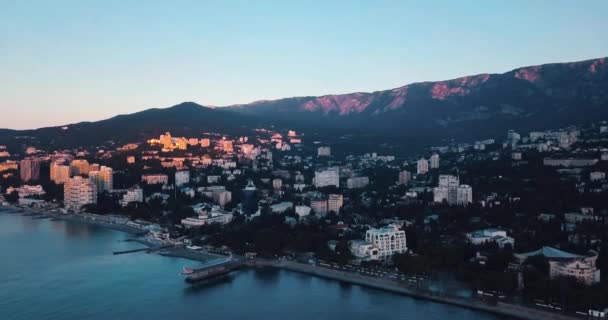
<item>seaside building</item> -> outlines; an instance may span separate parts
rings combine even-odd
[[[86,178],[77,175],[76,177],[68,179],[64,185],[64,206],[67,210],[76,212],[80,211],[81,207],[88,204],[93,204],[97,203],[97,187],[93,182]]]
[[[124,194],[122,199],[120,203],[123,207],[127,206],[130,203],[142,203],[144,199],[143,191],[144,190],[138,187],[134,187],[129,189],[128,189],[126,194]]]
[[[379,250],[377,255],[379,259],[386,259],[397,253],[403,253],[407,252],[407,247],[405,231],[400,230],[396,225],[392,224],[378,229],[372,228],[366,231],[366,236],[365,241]]]
[[[600,270],[597,268],[596,263],[598,256],[597,252],[593,251],[589,251],[586,255],[579,255],[563,251],[550,247],[544,247],[535,251],[524,253],[514,255],[517,261],[523,265],[527,258],[540,255],[545,257],[549,263],[549,274],[552,279],[560,277],[570,277],[575,279],[586,285],[592,285],[600,282]]]

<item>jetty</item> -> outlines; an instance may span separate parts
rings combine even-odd
[[[167,245],[163,246],[149,248],[147,247],[145,248],[141,248],[126,250],[119,251],[115,251],[114,250],[113,255],[119,255],[131,253],[142,252],[150,253],[158,251],[165,249],[175,247],[172,245]]]

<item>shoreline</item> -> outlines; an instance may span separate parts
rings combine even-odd
[[[411,289],[395,281],[339,271],[319,266],[306,264],[290,261],[255,260],[255,263],[248,263],[244,266],[249,269],[264,268],[270,268],[309,275],[330,280],[352,284],[407,296],[411,298],[430,301],[436,303],[451,305],[463,308],[526,320],[580,320],[584,317],[543,310],[522,305],[507,303],[498,301],[494,305],[474,298],[464,298],[439,294],[434,292]],[[114,230],[134,235],[142,235],[142,230],[124,225],[106,223],[85,218],[81,216],[70,215],[59,213],[43,212],[33,209],[10,207],[0,207],[0,212],[23,215],[24,212],[45,215],[51,218],[63,221],[86,224]],[[223,257],[219,255],[195,251],[190,251],[181,246],[163,250],[155,253],[165,257],[180,258],[204,263]],[[132,239],[151,248],[157,247],[157,245],[142,239]]]
[[[574,320],[583,318],[567,314],[563,314],[520,305],[502,302],[498,301],[495,305],[473,298],[463,298],[419,290],[411,289],[392,280],[382,279],[349,273],[318,266],[309,265],[291,261],[257,261],[252,265],[248,265],[249,268],[271,268],[315,276],[321,278],[362,286],[406,296],[411,298],[423,300],[460,307],[472,310],[480,311],[513,318],[527,320]]]

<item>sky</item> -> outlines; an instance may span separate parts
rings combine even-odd
[[[193,101],[203,105],[223,106],[284,97],[331,94],[390,89],[414,82],[442,80],[478,73],[502,73],[518,67],[545,63],[575,61],[608,56],[608,19],[604,16],[608,9],[608,1],[517,0],[399,1],[377,0],[272,1],[200,0],[195,1],[77,0],[0,0],[0,128],[26,129],[97,120],[156,107],[168,107],[184,101]]]

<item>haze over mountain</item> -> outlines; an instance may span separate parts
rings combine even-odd
[[[443,139],[461,140],[501,136],[509,129],[525,131],[564,126],[608,117],[608,64],[606,57],[578,62],[549,64],[519,68],[502,74],[481,74],[443,81],[415,83],[389,90],[368,93],[362,92],[314,97],[297,97],[256,102],[219,108],[208,108],[189,102],[164,109],[151,109],[133,114],[117,116],[103,121],[76,123],[63,128],[55,127],[32,130],[0,130],[0,143],[18,136],[33,136],[43,144],[61,146],[74,146],[99,143],[109,140],[122,143],[155,136],[165,131],[196,136],[208,131],[231,133],[242,133],[255,127],[273,125],[283,128],[294,128],[300,130],[339,130],[419,140],[429,143],[436,143]]]

